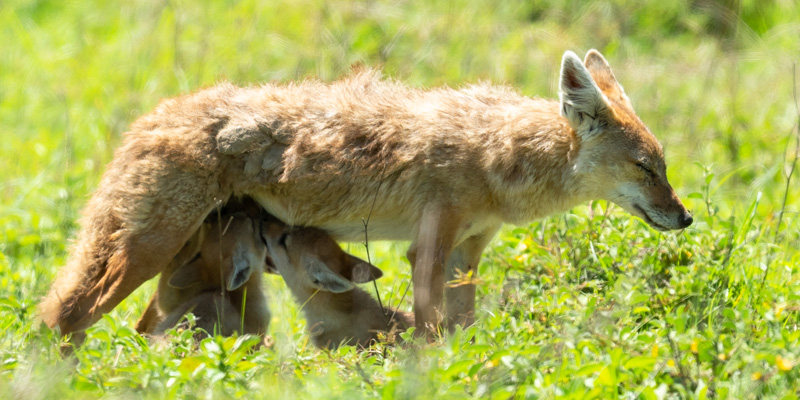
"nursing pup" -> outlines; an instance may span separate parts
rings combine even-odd
[[[137,331],[143,333],[160,334],[173,327],[190,311],[196,316],[196,326],[211,334],[231,335],[235,332],[262,335],[266,334],[270,317],[266,298],[262,288],[261,276],[265,269],[267,248],[261,237],[261,221],[242,212],[236,212],[229,215],[217,216],[213,214],[208,218],[213,221],[205,222],[163,272],[157,290],[143,315],[137,323]]]
[[[415,323],[412,314],[389,308],[383,309],[377,300],[354,284],[370,282],[382,276],[382,271],[367,262],[344,252],[328,234],[316,228],[292,228],[273,218],[265,222],[263,230],[273,265],[281,275],[295,298],[301,306],[309,328],[312,341],[318,347],[333,348],[342,343],[364,347],[377,340],[380,333],[391,334],[405,330]]]

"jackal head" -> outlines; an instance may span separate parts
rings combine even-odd
[[[356,283],[365,283],[380,278],[383,274],[381,270],[369,263],[347,253],[325,232],[316,228],[291,228],[274,218],[264,223],[262,233],[267,244],[272,262],[292,291],[320,290],[336,293],[342,293],[354,289]]]
[[[693,223],[693,218],[677,196],[667,180],[663,149],[655,137],[636,115],[627,96],[602,55],[595,50],[589,50],[583,62],[572,52],[566,51],[562,60],[560,80],[561,114],[567,119],[579,138],[580,144],[575,171],[587,196],[611,201],[644,220],[655,229],[662,231],[685,228]]]
[[[200,237],[201,244],[199,254],[191,261],[178,267],[168,281],[169,286],[178,289],[185,289],[199,284],[200,290],[222,289],[233,291],[238,289],[247,283],[253,273],[260,273],[267,269],[265,263],[267,259],[267,248],[261,237],[261,228],[257,221],[243,213],[236,213],[211,223],[207,222],[201,227],[202,233]]]

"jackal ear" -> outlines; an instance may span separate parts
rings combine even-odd
[[[244,254],[244,250],[237,249],[232,258],[232,267],[226,280],[226,286],[228,291],[232,291],[237,289],[244,285],[249,279],[253,270],[246,255]]]
[[[606,121],[609,108],[608,101],[595,82],[587,69],[574,52],[566,51],[562,59],[560,78],[561,115],[565,117],[581,138],[585,139],[593,136],[600,132]]]
[[[316,258],[313,258],[304,264],[311,281],[312,285],[317,289],[337,293],[341,293],[349,291],[355,288],[355,284],[341,275],[333,271],[324,263]]]
[[[264,270],[265,273],[274,274],[278,274],[279,276],[280,272],[277,269],[277,267],[272,257],[269,252],[268,252],[265,257],[265,261]]]
[[[589,72],[595,83],[607,98],[612,99],[629,108],[631,108],[630,100],[625,93],[623,88],[616,79],[607,60],[603,57],[601,53],[594,49],[590,49],[587,53],[584,59],[584,64]]]
[[[351,273],[352,275],[350,280],[355,283],[365,283],[373,281],[383,276],[382,270],[367,262],[357,257],[348,254],[348,261],[352,264]]]
[[[180,289],[184,289],[200,283],[199,270],[196,262],[203,262],[199,258],[192,262],[186,263],[177,268],[170,277],[168,281],[168,285],[173,288]]]
[[[171,262],[171,265],[183,265],[191,261],[200,253],[203,242],[204,244],[206,233],[210,230],[210,225],[206,223],[203,223],[184,245]]]

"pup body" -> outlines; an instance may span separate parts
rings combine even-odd
[[[230,335],[235,332],[262,335],[266,334],[270,316],[265,295],[262,290],[261,275],[264,270],[267,249],[260,236],[260,222],[241,213],[228,216],[222,216],[219,221],[204,223],[162,274],[157,291],[137,325],[137,331],[143,333],[160,334],[176,325],[188,311],[197,316],[197,326],[210,334]]]
[[[302,307],[310,332],[312,341],[317,347],[334,348],[342,342],[363,347],[378,339],[378,332],[402,332],[415,323],[412,314],[388,308],[384,311],[376,300],[365,291],[357,287],[354,283],[365,283],[381,277],[383,272],[370,264],[341,250],[338,244],[325,232],[315,228],[288,228],[281,221],[271,220],[264,225],[264,236],[269,248],[269,254],[275,267],[282,276],[293,295]]]
[[[181,304],[170,312],[163,316],[158,323],[154,326],[152,331],[140,332],[156,335],[160,335],[179,324],[186,314],[190,312],[197,318],[195,327],[200,328],[210,335],[218,334],[224,336],[230,336],[236,332],[254,334],[262,336],[266,334],[266,325],[261,326],[269,321],[269,314],[249,312],[242,313],[240,307],[233,304],[230,298],[220,293],[205,292]]]
[[[475,273],[483,249],[503,223],[521,224],[565,210],[589,199],[611,200],[661,231],[689,226],[692,219],[667,182],[662,147],[631,109],[630,102],[600,53],[589,51],[584,62],[568,51],[562,61],[560,101],[527,98],[506,87],[478,85],[459,90],[441,88],[423,91],[380,79],[374,71],[363,71],[331,84],[309,81],[295,84],[240,88],[225,84],[161,103],[154,111],[134,123],[85,211],[80,232],[67,262],[40,308],[46,324],[60,327],[63,334],[87,328],[145,281],[161,271],[196,230],[211,209],[234,195],[252,195],[266,210],[291,225],[320,227],[339,240],[361,240],[364,232],[363,220],[369,217],[369,238],[412,241],[407,255],[412,265],[417,330],[438,324],[438,315],[444,314],[448,325],[473,322],[475,286],[444,287],[459,271]]]

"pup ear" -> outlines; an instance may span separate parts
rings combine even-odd
[[[608,101],[595,82],[587,69],[574,52],[566,51],[562,59],[560,78],[560,85],[561,115],[565,117],[579,136],[584,139],[590,138],[600,132],[608,112]]]
[[[244,285],[249,280],[253,270],[251,266],[244,250],[237,248],[232,258],[232,267],[226,279],[226,287],[229,292],[237,289]]]
[[[383,276],[382,270],[367,262],[357,257],[348,254],[348,261],[352,264],[351,273],[351,281],[355,283],[366,283],[377,279]]]
[[[194,285],[200,283],[199,269],[196,265],[197,262],[202,262],[202,260],[198,259],[196,261],[187,263],[182,265],[176,269],[168,281],[168,285],[173,288],[180,289],[185,289]]]
[[[616,79],[606,59],[596,49],[590,49],[587,53],[584,59],[584,64],[589,72],[595,83],[607,98],[612,99],[625,106],[631,108],[630,101],[625,93],[623,88]]]
[[[341,293],[349,291],[355,288],[355,284],[341,275],[333,271],[324,263],[316,258],[313,258],[307,262],[305,266],[313,286],[318,289],[336,293]]]
[[[181,266],[190,262],[200,253],[202,245],[205,240],[206,234],[210,228],[209,224],[203,223],[193,235],[189,239],[175,256],[171,262],[171,265],[179,265]]]
[[[268,252],[265,257],[265,264],[264,271],[265,273],[276,274],[280,274],[270,254]]]

